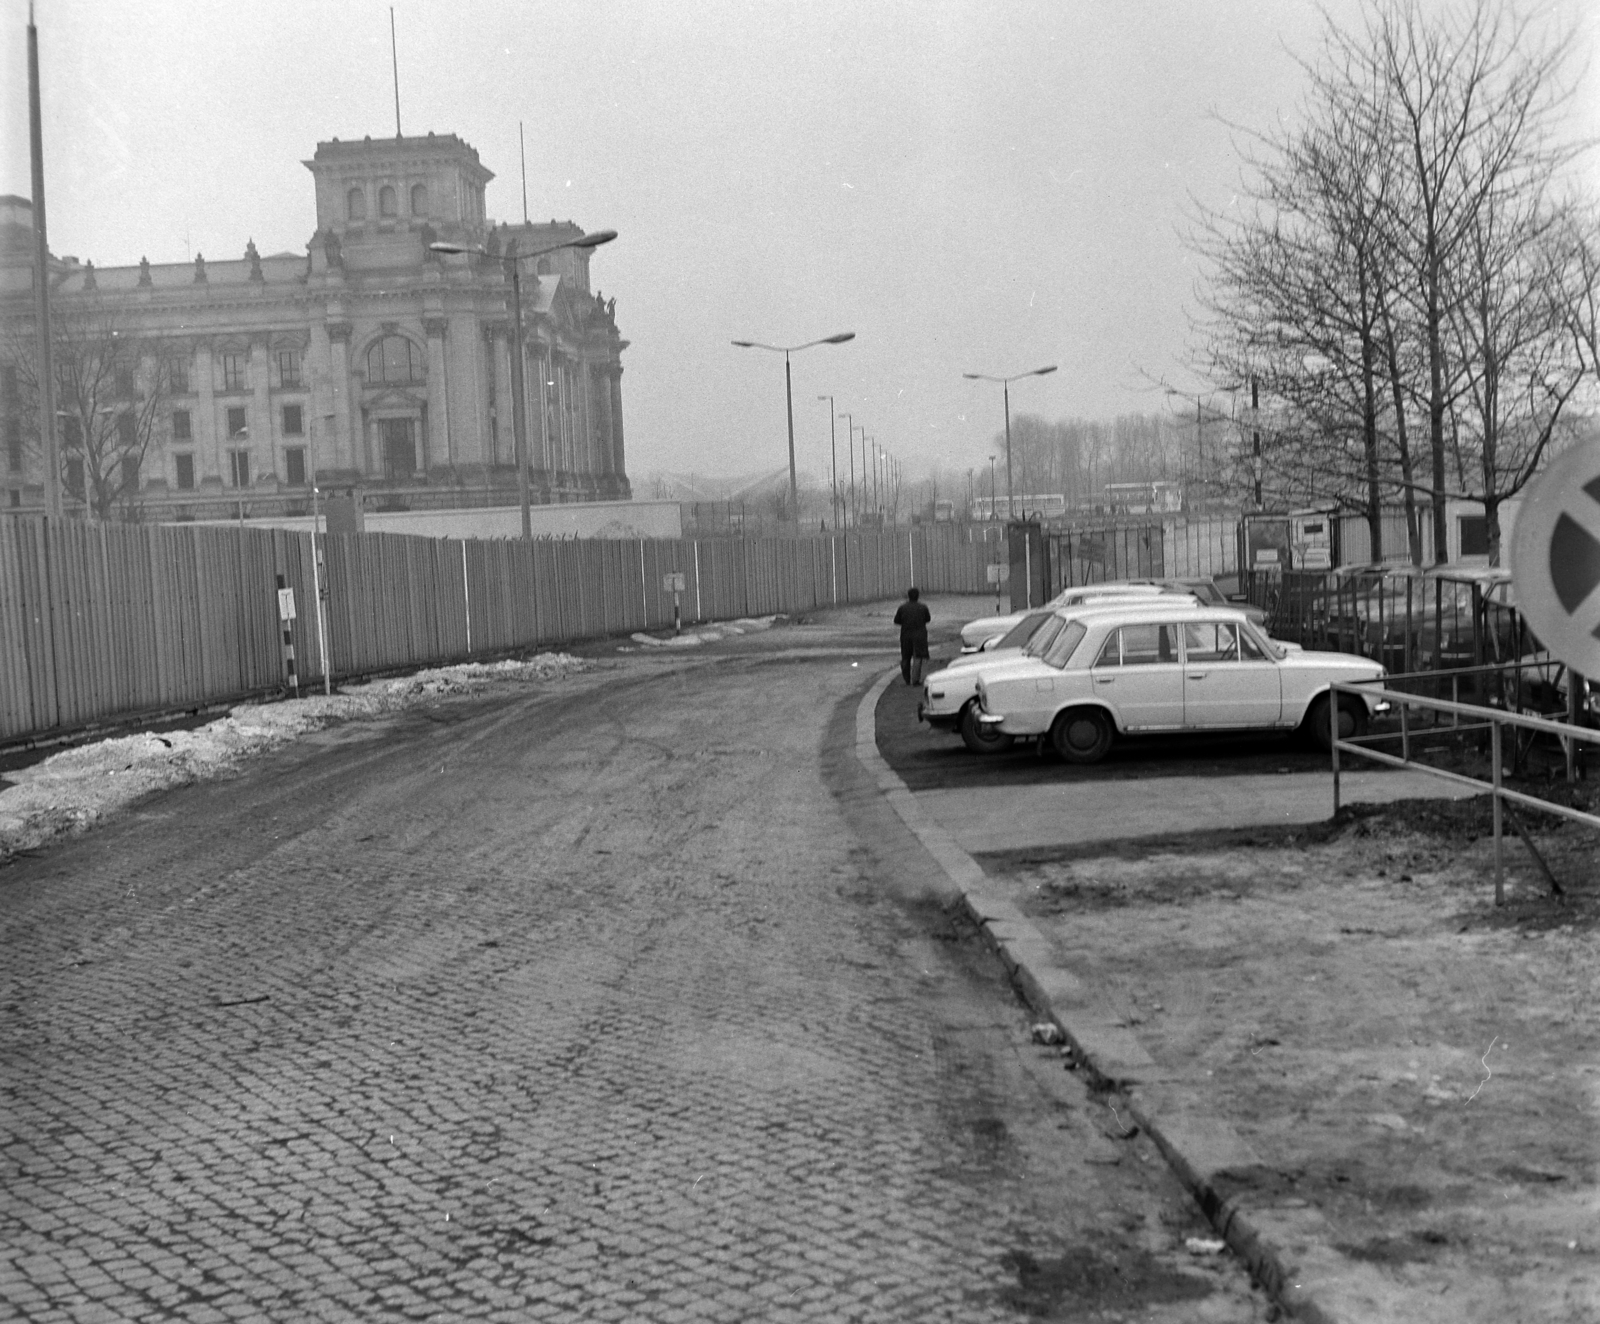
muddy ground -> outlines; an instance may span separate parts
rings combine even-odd
[[[1231,1175],[1238,1189],[1276,1202],[1305,1200],[1331,1218],[1342,1251],[1440,1299],[1440,1319],[1592,1320],[1600,1317],[1600,936],[1599,835],[1547,817],[1528,826],[1565,896],[1553,897],[1546,876],[1514,837],[1505,842],[1507,904],[1495,906],[1489,803],[1475,800],[1372,807],[1311,829],[1219,833],[1087,851],[985,856],[983,865],[1061,946],[1067,965],[1093,974],[1157,1061],[1204,1081],[1217,1107],[1261,1157],[1260,1168]]]

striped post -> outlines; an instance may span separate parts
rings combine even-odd
[[[298,698],[299,690],[292,631],[292,624],[295,614],[292,590],[288,589],[284,575],[280,573],[276,575],[281,633],[283,662],[289,685],[294,696]]]

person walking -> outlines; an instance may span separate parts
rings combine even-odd
[[[915,586],[907,590],[907,600],[898,607],[893,623],[900,627],[901,669],[904,682],[909,685],[920,685],[928,655],[928,626],[931,620],[931,613],[925,604],[921,603],[919,591]]]

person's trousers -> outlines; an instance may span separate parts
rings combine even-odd
[[[910,643],[903,643],[901,649],[901,669],[904,682],[909,685],[920,685],[926,668],[927,655],[925,646],[920,648]]]

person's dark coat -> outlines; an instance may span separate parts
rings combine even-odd
[[[926,605],[920,601],[906,601],[899,605],[893,623],[900,627],[900,638],[902,654],[911,657],[928,658],[928,626],[931,620],[931,613]]]

